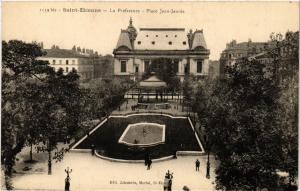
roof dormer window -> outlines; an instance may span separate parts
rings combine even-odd
[[[177,36],[178,35],[175,35],[175,39]]]
[[[148,35],[147,33],[146,37],[150,36]]]
[[[155,36],[158,37],[158,35]]]
[[[152,45],[156,44],[155,43],[155,41],[152,41]]]
[[[167,44],[172,45],[172,41],[168,41],[170,42]]]
[[[168,37],[168,35],[165,36]]]
[[[141,41],[136,42],[140,45],[141,43]]]
[[[183,41],[183,45],[186,45],[186,41]]]

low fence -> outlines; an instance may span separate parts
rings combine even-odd
[[[151,110],[153,111],[145,110],[146,111],[140,110],[134,110],[136,111],[132,111],[124,113],[111,114],[110,116],[124,116],[136,114],[141,114],[145,113],[149,114],[153,114],[168,115],[174,117],[184,117],[184,118],[188,117],[188,115],[178,114],[173,113],[169,112],[161,111],[155,111]]]

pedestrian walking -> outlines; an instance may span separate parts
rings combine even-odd
[[[200,163],[201,162],[197,159],[195,163],[196,167],[196,171],[199,171]]]
[[[144,162],[146,167],[148,164],[149,159],[149,155],[148,151],[145,155]]]
[[[147,166],[148,164],[147,170],[150,170],[152,162],[151,158],[150,160],[149,158],[148,162]]]

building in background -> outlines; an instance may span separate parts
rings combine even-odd
[[[208,75],[209,65],[208,59],[209,57],[210,51],[207,47],[204,37],[203,30],[199,30],[186,32],[185,28],[140,28],[138,32],[133,25],[131,18],[127,29],[121,31],[116,47],[113,52],[114,56],[114,76],[125,76],[135,80],[135,76],[143,74],[151,64],[151,60],[158,58],[168,58],[172,60],[176,66],[176,72],[182,81],[185,74],[189,73],[199,77]]]
[[[220,74],[223,75],[225,71],[224,71],[226,66],[230,66],[235,64],[238,60],[242,58],[246,58],[263,53],[275,47],[276,44],[273,42],[252,42],[249,38],[248,42],[244,42],[238,43],[234,40],[229,43],[226,44],[226,49],[222,51],[220,58]]]
[[[72,50],[64,49],[60,49],[57,47],[53,47],[50,49],[44,49],[46,55],[38,59],[43,60],[47,60],[50,64],[50,66],[54,68],[55,71],[58,71],[59,69],[63,69],[64,74],[70,73],[73,69],[76,70],[80,77],[80,81],[84,81],[92,79],[96,77],[100,77],[104,73],[100,70],[104,70],[110,74],[112,73],[112,68],[110,73],[109,73],[107,68],[103,67],[112,63],[107,63],[108,58],[99,57],[98,54],[94,54],[93,51],[89,51],[73,48]]]
[[[103,78],[103,77],[107,78],[111,78],[113,75],[113,56],[111,55],[107,55],[103,56],[100,56],[95,59],[94,66],[94,78]]]

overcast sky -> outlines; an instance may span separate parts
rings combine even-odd
[[[220,54],[225,48],[227,43],[235,38],[238,42],[246,41],[250,38],[254,41],[268,41],[271,32],[277,32],[284,33],[289,30],[294,31],[299,30],[299,2],[190,2],[180,3],[168,2],[164,3],[158,2],[137,3],[103,2],[88,2],[88,3],[76,2],[60,3],[48,2],[43,3],[39,2],[2,2],[3,9],[2,18],[3,23],[2,28],[2,36],[3,40],[17,39],[29,42],[34,41],[43,41],[45,48],[50,48],[54,43],[62,48],[70,49],[74,45],[87,48],[91,48],[97,51],[101,54],[111,54],[116,45],[121,29],[126,29],[130,16],[133,18],[133,23],[136,28],[147,27],[179,27],[188,29],[203,29],[205,38],[207,45],[211,52],[210,59],[214,60],[219,59]],[[71,8],[76,9],[85,8],[103,10],[100,12],[63,12],[64,8],[67,9]],[[160,14],[160,9],[169,10],[174,9],[180,13],[164,13]],[[51,8],[57,9],[55,12],[45,12]],[[135,14],[123,10],[136,10]],[[114,9],[116,12],[109,12]],[[151,8],[151,12],[146,10]],[[122,9],[121,13],[118,9]]]

